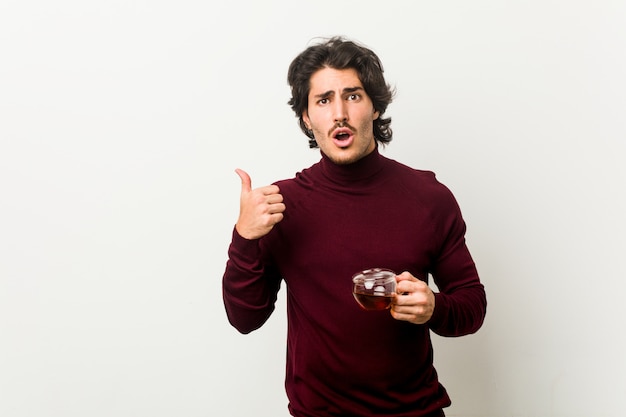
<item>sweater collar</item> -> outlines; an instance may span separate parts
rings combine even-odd
[[[378,146],[372,152],[354,163],[348,164],[337,164],[332,161],[321,151],[322,158],[320,164],[323,175],[333,182],[340,183],[353,183],[356,181],[366,180],[376,175],[383,167],[385,158],[379,153]]]

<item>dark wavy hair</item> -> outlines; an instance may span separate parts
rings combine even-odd
[[[391,119],[382,117],[389,104],[392,102],[394,91],[386,82],[383,75],[384,70],[379,58],[372,50],[342,37],[333,37],[318,44],[309,47],[302,52],[291,62],[288,72],[288,82],[291,88],[291,98],[288,103],[299,119],[299,123],[302,130],[309,139],[309,147],[314,148],[318,147],[312,131],[306,127],[303,118],[303,112],[307,110],[311,76],[317,71],[323,68],[328,67],[339,70],[346,69],[355,69],[363,86],[365,91],[372,101],[375,110],[379,112],[379,116],[373,123],[373,131],[375,139],[384,146],[392,140]]]

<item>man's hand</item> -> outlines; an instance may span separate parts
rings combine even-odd
[[[273,226],[282,220],[285,207],[283,203],[283,199],[278,186],[273,185],[252,189],[250,176],[244,171],[240,169],[235,169],[241,180],[240,212],[236,227],[237,232],[243,237],[247,239],[257,239],[269,233]]]
[[[408,272],[404,272],[397,276],[397,293],[391,306],[391,314],[396,319],[410,322],[416,324],[424,324],[430,319],[433,313],[435,305],[435,298],[434,294],[426,282],[419,280]]]

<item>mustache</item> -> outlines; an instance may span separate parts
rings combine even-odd
[[[356,129],[347,122],[345,120],[341,120],[343,121],[336,122],[334,126],[329,130],[328,135],[328,136],[332,136],[332,134],[336,129],[341,128],[347,128],[354,133],[355,131],[356,133]]]

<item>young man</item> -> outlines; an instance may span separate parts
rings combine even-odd
[[[443,410],[451,402],[434,369],[430,331],[445,336],[460,336],[478,331],[486,313],[486,296],[465,241],[465,224],[453,195],[430,172],[416,170],[382,156],[377,147],[391,141],[390,119],[382,117],[394,94],[384,80],[382,66],[377,56],[367,48],[337,37],[307,48],[292,62],[287,76],[292,92],[290,103],[311,146],[320,148],[322,160],[290,179],[252,190],[249,174],[237,169],[242,185],[239,217],[234,230],[223,282],[223,298],[230,323],[244,334],[261,327],[272,313],[282,280],[286,282],[288,323],[286,385],[290,413],[297,417],[344,416],[443,417]],[[377,267],[396,270],[397,292],[388,311],[365,311],[353,300],[351,276],[362,270]],[[430,273],[440,292],[434,293],[426,282]]]

